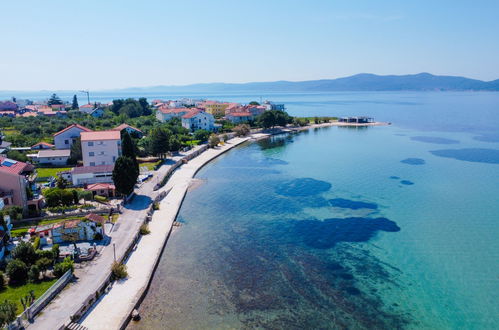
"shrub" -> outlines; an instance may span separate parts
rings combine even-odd
[[[40,269],[36,264],[31,266],[28,273],[28,277],[30,282],[38,282],[39,280],[40,273]]]
[[[91,191],[81,190],[79,191],[77,191],[78,197],[78,199],[84,199],[85,201],[89,201],[93,200],[93,193]]]
[[[241,124],[234,127],[233,130],[234,131],[236,136],[240,137],[248,135],[250,133],[250,129],[249,125],[245,124]]]
[[[59,246],[58,244],[54,244],[52,247],[51,251],[53,256],[53,259],[57,260],[59,257],[60,251]]]
[[[206,130],[200,129],[195,132],[194,135],[195,140],[199,140],[203,142],[207,141],[211,133],[210,132]]]
[[[73,196],[73,202],[74,204],[78,204],[79,202],[79,197],[78,190],[76,189],[72,189],[71,192]]]
[[[153,205],[153,210],[159,210],[160,208],[159,203],[158,202],[154,202]]]
[[[139,230],[141,235],[146,235],[150,234],[150,230],[147,224],[143,224],[141,225]]]
[[[3,327],[14,321],[16,319],[16,315],[17,307],[15,303],[11,301],[6,300],[2,303],[0,303],[0,326]]]
[[[2,290],[5,286],[6,282],[5,284],[5,280],[4,273],[0,271],[0,290]]]
[[[97,202],[101,203],[105,203],[107,202],[107,198],[103,196],[97,195],[95,195],[94,198]]]
[[[54,266],[54,270],[53,272],[56,277],[60,277],[70,270],[73,271],[74,269],[74,264],[73,260],[69,257],[67,257],[60,263],[59,263]]]
[[[113,280],[122,279],[126,278],[128,276],[127,269],[126,265],[115,261],[112,265],[112,269],[111,267],[112,272],[112,276]]]
[[[36,265],[39,269],[41,272],[45,272],[53,263],[53,260],[50,259],[46,257],[44,257],[37,260]],[[50,252],[52,255],[52,252],[51,251],[47,251]]]
[[[9,215],[12,221],[13,220],[21,220],[22,218],[23,211],[22,207],[18,206],[10,206],[3,209],[2,213],[5,215]]]
[[[215,134],[211,134],[208,141],[209,146],[212,148],[216,147],[220,142],[220,141],[219,137]]]
[[[99,232],[96,232],[94,235],[94,240],[98,240],[99,241],[103,239],[103,235]]]
[[[65,190],[61,190],[60,195],[61,193],[61,203],[66,206],[68,206],[72,204],[74,200],[72,190],[64,189]]]
[[[12,260],[8,263],[6,268],[6,272],[9,278],[9,283],[14,285],[18,284],[22,284],[25,283],[28,275],[28,268],[24,262],[20,260],[16,259]]]
[[[33,248],[36,250],[38,250],[40,246],[40,237],[36,236],[33,244]]]
[[[51,250],[36,250],[37,258],[38,260],[44,258],[46,258],[52,260],[54,259],[54,252]]]
[[[37,257],[36,251],[35,250],[32,244],[28,242],[21,241],[11,252],[12,256],[13,259],[17,259],[21,261],[27,265],[31,265],[36,261]]]

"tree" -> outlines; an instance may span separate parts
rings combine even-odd
[[[206,130],[200,129],[194,132],[194,136],[195,140],[199,140],[202,142],[203,142],[207,141],[211,133],[212,132],[210,132]]]
[[[148,116],[152,114],[152,112],[150,108],[146,98],[144,97],[142,97],[138,99],[138,101],[142,108],[142,115],[144,116]]]
[[[56,187],[60,189],[65,189],[68,185],[68,181],[61,176],[58,176],[56,180]]]
[[[68,160],[68,164],[75,165],[80,161],[82,160],[82,154],[81,139],[79,136],[72,144],[70,148],[70,156]]]
[[[53,105],[59,105],[64,103],[62,101],[55,93],[51,95],[50,99],[49,99],[47,104],[50,106]]]
[[[9,283],[13,285],[21,284],[25,283],[28,275],[28,268],[24,262],[20,260],[16,259],[15,259],[13,260],[12,260],[8,263],[6,268],[6,272],[9,278]]]
[[[151,131],[150,138],[150,143],[151,153],[155,156],[159,156],[163,155],[169,151],[170,149],[169,143],[171,138],[171,131],[164,127],[156,127]]]
[[[126,157],[128,157],[132,160],[134,164],[134,168],[136,172],[137,178],[140,173],[139,166],[138,162],[136,158],[136,149],[132,139],[131,138],[129,134],[126,130],[124,130],[121,137],[122,137],[122,155]]]
[[[53,272],[56,277],[60,277],[70,270],[73,271],[74,269],[74,264],[73,260],[69,257],[66,257],[63,261],[59,263],[54,266],[54,270]]]
[[[5,280],[4,273],[0,271],[0,290],[3,290],[5,286],[6,282],[5,284]]]
[[[138,176],[137,172],[134,167],[134,163],[132,159],[125,156],[121,156],[116,160],[112,175],[113,181],[117,191],[122,194],[127,195],[133,192],[134,187],[137,181]]]
[[[2,303],[0,303],[0,325],[2,328],[12,322],[16,319],[16,315],[17,307],[15,303],[7,300],[6,300]]]
[[[77,95],[75,95],[73,96],[72,105],[72,109],[74,110],[78,110],[79,108],[78,100],[77,99]]]
[[[273,112],[271,111],[266,111],[260,115],[257,120],[260,126],[261,126],[264,128],[270,128],[275,126],[275,116]]]
[[[7,153],[7,157],[11,159],[23,162],[27,162],[29,160],[27,156],[23,153],[17,150],[9,150]]]
[[[212,148],[216,147],[220,142],[220,141],[219,137],[215,134],[211,134],[208,141],[209,146]]]
[[[64,189],[63,188],[60,192],[61,198],[61,203],[66,206],[68,206],[72,204],[74,200],[72,190]]]
[[[172,136],[170,139],[169,144],[169,151],[173,152],[177,152],[180,150],[181,146],[181,142],[176,136]]]
[[[36,261],[36,265],[40,268],[38,269],[42,272],[43,276],[47,270],[53,263],[53,262],[51,259],[44,257]]]
[[[234,131],[236,136],[240,137],[248,135],[250,131],[250,129],[249,125],[245,124],[241,124],[234,127],[233,130]]]
[[[21,241],[11,252],[13,260],[14,259],[16,259],[21,261],[27,265],[31,265],[36,261],[37,257],[36,251],[31,243],[23,241]]]
[[[255,101],[252,101],[248,104],[250,105],[254,105],[258,106],[261,104]]]
[[[30,282],[37,282],[39,281],[40,273],[40,269],[36,264],[31,266],[28,272],[28,277]]]

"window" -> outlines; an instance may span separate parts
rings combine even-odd
[[[89,152],[89,156],[91,157],[94,156],[94,152]]]
[[[98,141],[98,145],[102,145],[105,143],[102,141]]]
[[[114,157],[112,159],[114,163],[116,160],[116,156],[112,156]]]
[[[90,166],[95,166],[95,162],[90,162]]]
[[[64,142],[66,145],[69,144],[69,140],[64,140]]]
[[[88,142],[88,146],[94,146],[94,142]]]

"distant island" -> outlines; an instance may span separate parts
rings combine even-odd
[[[137,92],[141,91],[156,92],[267,92],[316,92],[339,91],[499,91],[499,79],[489,82],[457,76],[439,76],[426,73],[422,73],[410,75],[379,75],[364,73],[342,78],[304,81],[295,82],[289,81],[262,82],[240,83],[208,83],[177,86],[162,86],[140,87],[121,89],[117,89],[114,91],[129,92]]]

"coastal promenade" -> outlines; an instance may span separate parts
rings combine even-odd
[[[100,251],[97,258],[81,267],[76,267],[74,273],[77,280],[66,287],[52,302],[48,304],[29,326],[30,329],[58,329],[69,321],[70,316],[77,312],[88,297],[96,292],[109,276],[111,266],[116,254],[116,259],[120,260],[133,240],[138,231],[143,219],[146,217],[149,205],[159,192],[153,190],[154,185],[160,181],[175,162],[197,151],[201,147],[197,147],[186,153],[179,154],[155,171],[152,179],[144,183],[135,191],[136,195],[134,199],[123,207],[118,222],[110,233],[106,233],[111,239],[111,243]]]
[[[127,261],[128,278],[114,283],[112,289],[105,295],[98,302],[86,315],[81,324],[89,329],[119,329],[126,324],[130,314],[146,290],[167,239],[192,179],[200,168],[223,153],[251,138],[245,138],[232,138],[227,144],[213,149],[209,149],[176,170],[163,188],[158,192],[170,190],[166,197],[161,201],[159,210],[155,211],[149,224],[150,234],[141,237],[136,249],[130,256]]]

